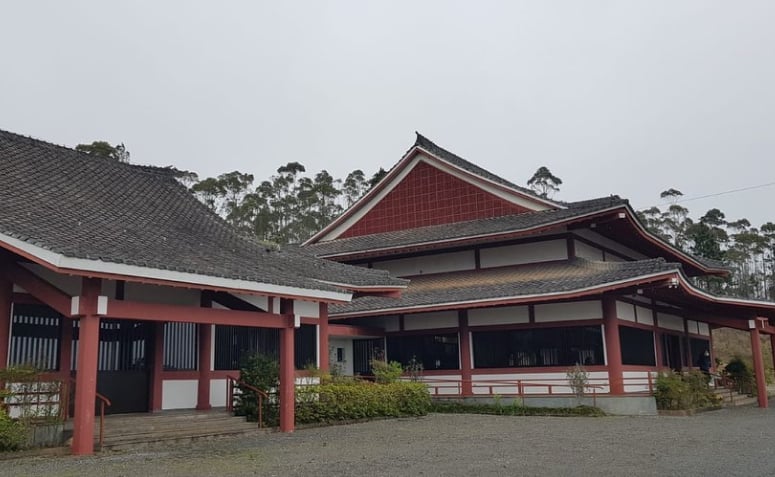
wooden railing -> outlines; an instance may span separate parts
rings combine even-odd
[[[99,424],[99,437],[98,439],[99,449],[102,450],[104,443],[104,429],[105,411],[106,407],[110,407],[112,404],[110,400],[105,396],[97,392],[95,392],[96,399],[98,400],[100,405]],[[69,416],[70,398],[71,393],[68,391],[67,386],[63,385],[63,395],[61,399],[62,405],[59,410],[64,409],[64,416],[63,421],[67,420]],[[71,377],[68,382],[71,386],[71,389],[75,389],[76,379]]]
[[[226,402],[228,411],[233,413],[234,395],[234,391],[235,387],[239,387],[241,391],[246,390],[253,392],[256,396],[257,400],[257,414],[258,428],[260,429],[264,427],[263,418],[263,400],[269,397],[267,393],[231,375],[226,375],[227,387],[227,398]]]

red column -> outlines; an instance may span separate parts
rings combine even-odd
[[[294,432],[295,420],[295,376],[294,353],[294,330],[293,301],[288,299],[282,299],[280,307],[281,314],[287,315],[288,322],[286,327],[282,328],[280,334],[280,381],[279,385],[280,389],[280,432]]]
[[[162,402],[163,396],[162,392],[163,382],[162,378],[164,357],[163,353],[164,349],[164,322],[154,322],[151,379],[151,387],[149,408],[151,412],[162,410]]]
[[[462,396],[469,396],[473,395],[472,384],[472,370],[471,359],[470,336],[468,322],[467,312],[463,310],[458,314],[459,328],[459,338],[460,360],[461,377],[462,381],[461,392]]]
[[[88,455],[93,453],[94,447],[94,432],[95,410],[100,319],[96,314],[97,308],[97,300],[100,290],[100,279],[84,278],[82,284],[82,290],[80,298],[81,308],[86,313],[80,318],[79,335],[79,350],[77,362],[77,368],[75,392],[75,404],[73,428],[72,454],[77,455]]]
[[[73,320],[67,317],[62,317],[59,350],[59,373],[62,380],[69,384],[68,381],[71,375],[72,352],[73,332]]]
[[[198,368],[199,372],[197,401],[196,410],[211,410],[210,395],[211,353],[212,325],[208,324],[198,324],[199,352]]]
[[[618,319],[616,309],[616,302],[614,298],[610,297],[603,297],[603,320],[605,332],[604,336],[606,348],[606,360],[608,369],[609,379],[610,394],[615,395],[620,395],[624,393],[623,371],[621,357],[621,350]]]
[[[319,360],[318,366],[321,372],[328,372],[330,367],[329,346],[328,308],[328,304],[321,302],[319,305]]]
[[[758,402],[759,407],[767,409],[768,405],[766,382],[762,355],[761,350],[760,334],[758,328],[754,328],[750,330],[753,360],[756,381]]]
[[[12,307],[13,285],[9,280],[0,277],[0,368],[5,368],[8,363],[9,350],[12,315]]]
[[[770,334],[771,351],[773,363],[773,364],[775,368],[775,334],[771,335]]]

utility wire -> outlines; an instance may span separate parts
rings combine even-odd
[[[768,187],[775,186],[775,182],[771,182],[762,184],[724,191],[716,193],[708,194],[700,196],[686,198],[682,198],[677,200],[663,202],[661,205],[682,203],[687,202],[713,197],[735,193],[740,192],[752,190]]]

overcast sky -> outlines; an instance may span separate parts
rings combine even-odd
[[[0,128],[69,146],[99,140],[127,144],[133,163],[176,166],[208,176],[239,169],[264,179],[288,161],[299,161],[314,173],[324,168],[339,178],[358,167],[368,174],[392,166],[413,143],[416,129],[443,147],[521,185],[543,164],[565,181],[557,199],[576,200],[614,194],[629,198],[636,209],[659,204],[659,192],[674,186],[689,198],[775,182],[775,2],[685,1],[483,1],[203,2],[5,1],[0,16]],[[696,217],[712,206],[722,209],[730,220],[746,216],[756,225],[775,220],[775,185],[686,203]]]

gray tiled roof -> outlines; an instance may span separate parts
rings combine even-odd
[[[423,227],[338,239],[308,245],[304,247],[317,256],[324,257],[344,253],[354,253],[376,249],[409,246],[438,241],[460,239],[482,235],[516,232],[606,209],[612,207],[626,204],[627,201],[615,196],[601,198],[565,204],[566,208],[533,212]]]
[[[662,258],[630,262],[598,262],[578,258],[568,261],[552,262],[418,276],[412,278],[410,285],[402,294],[401,298],[373,297],[356,298],[350,303],[333,305],[330,309],[331,316],[342,314],[373,312],[379,310],[394,310],[398,312],[424,306],[439,306],[461,302],[495,300],[503,298],[572,292],[620,281],[633,279],[662,272],[676,271],[680,269],[679,264],[667,263]]]
[[[0,130],[0,233],[67,257],[101,261],[285,286],[332,291],[339,289],[318,280],[362,286],[403,286],[406,281],[390,278],[386,273],[324,261],[294,250],[271,250],[256,241],[241,235],[203,205],[175,180],[174,170],[126,164],[113,160],[89,156],[66,148]]]

